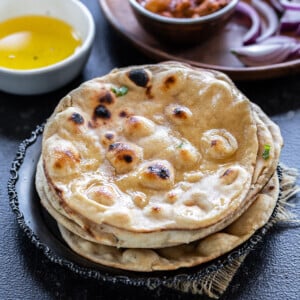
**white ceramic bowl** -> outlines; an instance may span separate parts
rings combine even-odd
[[[82,40],[82,44],[75,53],[63,60],[50,66],[37,69],[27,70],[16,70],[0,67],[0,90],[14,94],[29,95],[45,93],[59,88],[69,82],[77,76],[85,65],[89,56],[92,46],[95,34],[95,25],[91,14],[87,8],[78,0],[0,0],[0,23],[11,18],[23,15],[44,15],[54,17],[63,20],[72,26],[79,35]]]

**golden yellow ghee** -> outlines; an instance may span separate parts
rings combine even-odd
[[[0,23],[0,67],[25,70],[40,68],[54,64],[66,58],[74,53],[77,47],[81,46],[81,40],[72,26],[61,20],[52,17],[33,15],[27,15],[9,19]]]

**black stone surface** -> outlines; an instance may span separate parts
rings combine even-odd
[[[0,299],[161,299],[203,299],[199,296],[187,295],[163,288],[152,290],[112,284],[84,278],[72,272],[49,261],[40,250],[36,248],[19,228],[14,214],[8,204],[7,185],[11,165],[20,142],[30,136],[31,132],[39,124],[43,123],[53,110],[60,98],[83,81],[105,74],[113,68],[136,64],[149,63],[154,62],[141,54],[114,32],[104,19],[102,15],[96,0],[85,0],[84,3],[89,7],[95,18],[97,30],[96,41],[89,62],[80,76],[64,88],[48,94],[36,96],[16,96],[0,92],[0,243]],[[245,300],[264,299],[283,299],[296,300],[300,299],[300,236],[299,225],[281,224],[274,227],[255,251],[249,255],[222,299],[241,299]],[[285,146],[282,152],[281,161],[290,166],[300,169],[300,75],[265,81],[237,83],[238,87],[254,102],[260,105],[281,128],[285,142]],[[291,209],[300,216],[300,204]]]

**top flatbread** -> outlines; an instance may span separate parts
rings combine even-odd
[[[258,150],[257,131],[256,124],[249,102],[224,75],[217,72],[194,69],[177,63],[124,68],[85,83],[65,97],[60,103],[46,125],[43,137],[42,158],[46,180],[55,192],[60,206],[77,222],[76,213],[95,223],[107,225],[134,232],[152,232],[170,229],[198,229],[208,227],[225,218],[243,207],[243,202],[250,189]],[[129,89],[123,96],[121,87]]]
[[[56,197],[55,193],[47,183],[43,170],[41,159],[38,165],[36,179],[38,183],[37,188],[39,194],[43,205],[52,216],[61,224],[69,230],[87,240],[98,243],[110,246],[132,248],[152,248],[167,247],[184,243],[188,243],[197,239],[202,238],[214,232],[221,230],[240,216],[253,202],[258,191],[260,191],[269,179],[274,173],[279,160],[279,156],[282,145],[282,138],[278,126],[272,122],[269,118],[265,118],[263,112],[256,106],[252,104],[252,109],[255,110],[254,114],[257,126],[257,133],[259,145],[251,188],[245,199],[243,207],[226,218],[208,227],[195,230],[165,230],[157,232],[140,233],[136,233],[124,230],[114,227],[102,224],[100,225],[85,219],[81,216],[76,215],[77,223],[73,222],[74,216],[74,210],[72,217],[62,209],[58,203],[60,199],[54,200]],[[270,145],[269,159],[263,159],[264,145]]]

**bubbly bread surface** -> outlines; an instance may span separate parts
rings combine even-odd
[[[60,232],[68,245],[78,254],[100,264],[122,269],[146,272],[160,270],[173,270],[182,267],[190,267],[208,262],[230,251],[244,242],[252,236],[256,231],[267,223],[271,216],[276,205],[279,192],[279,184],[276,172],[265,187],[255,198],[255,200],[249,208],[234,222],[224,229],[192,243],[177,246],[158,249],[136,249],[116,248],[94,243],[79,236],[71,232],[62,225],[59,225]]]
[[[282,145],[282,140],[279,128],[256,106],[253,103],[251,106],[255,117],[257,128],[257,135],[259,144],[256,162],[251,187],[244,201],[242,208],[236,211],[226,218],[208,227],[195,230],[166,230],[155,232],[137,233],[111,226],[102,224],[97,224],[82,217],[72,211],[72,214],[61,207],[58,197],[53,189],[47,182],[43,169],[41,159],[37,167],[36,182],[37,190],[41,199],[41,203],[54,218],[59,223],[72,232],[88,240],[101,244],[118,247],[135,248],[159,248],[188,243],[211,234],[222,229],[235,220],[248,209],[255,199],[257,194],[265,185],[274,173],[279,160],[279,156]],[[269,145],[270,149],[268,159],[263,159],[264,145]]]
[[[96,224],[104,224],[134,232],[150,232],[171,229],[196,229],[208,227],[229,215],[242,206],[245,198],[251,187],[258,150],[257,125],[249,102],[226,77],[217,72],[194,69],[178,63],[167,63],[126,68],[116,70],[103,77],[94,79],[85,83],[62,99],[46,125],[43,137],[42,158],[44,174],[48,183],[59,199],[59,204],[64,210],[78,214]]]

